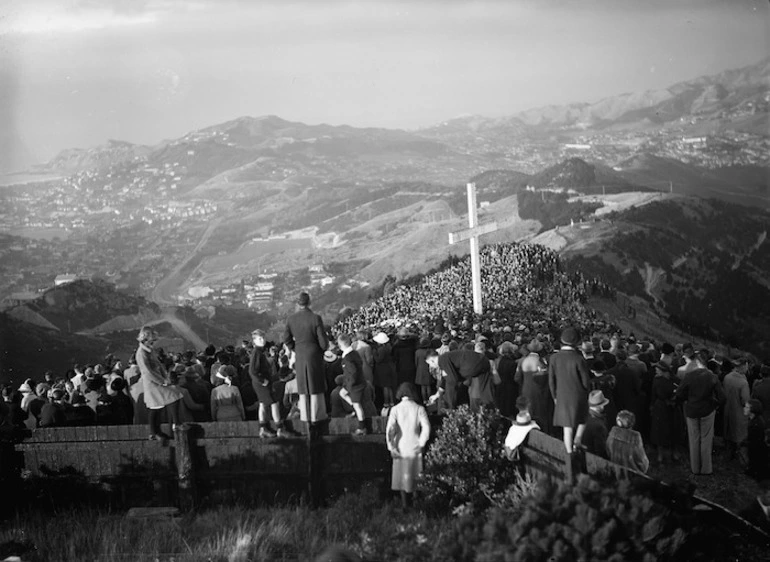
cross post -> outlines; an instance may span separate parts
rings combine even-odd
[[[478,222],[476,188],[474,183],[467,183],[467,190],[468,218],[469,228],[458,232],[449,233],[449,243],[454,244],[466,240],[470,240],[470,250],[472,277],[472,293],[474,313],[479,315],[483,313],[480,271],[479,238],[480,235],[496,231],[498,228],[496,221],[479,226]]]

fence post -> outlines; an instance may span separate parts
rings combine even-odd
[[[194,508],[196,501],[196,491],[194,466],[192,458],[189,437],[189,426],[186,424],[178,424],[174,427],[175,447],[175,454],[177,473],[179,506],[182,511],[189,511]]]
[[[310,496],[312,507],[317,508],[321,506],[324,498],[323,483],[322,479],[323,471],[324,444],[323,439],[323,427],[328,421],[308,423],[308,489]]]

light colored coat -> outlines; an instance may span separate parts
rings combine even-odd
[[[417,478],[422,471],[422,451],[430,435],[430,426],[427,413],[424,407],[405,397],[400,403],[390,409],[386,430],[386,440],[388,449],[393,457],[392,482],[392,489],[409,493],[415,492]]]
[[[723,388],[726,400],[724,407],[724,422],[723,435],[724,439],[733,443],[742,443],[748,436],[748,419],[743,412],[743,407],[750,397],[749,386],[746,376],[737,372],[733,371],[726,375],[723,381]]]
[[[148,409],[159,409],[182,398],[182,395],[176,387],[172,386],[162,386],[169,383],[166,371],[162,364],[152,353],[152,349],[144,344],[140,344],[136,352],[136,361],[141,373],[141,378],[144,391],[144,401]]]
[[[373,373],[374,361],[373,352],[371,346],[364,341],[358,340],[353,343],[353,349],[357,351],[363,360],[363,375],[367,382],[374,384],[374,377]]]

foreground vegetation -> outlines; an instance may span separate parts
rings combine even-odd
[[[504,562],[511,561],[643,560],[648,561],[770,560],[770,544],[723,527],[694,508],[686,491],[676,492],[672,501],[658,497],[644,480],[581,476],[575,484],[538,481],[522,476],[499,446],[508,421],[493,412],[472,413],[465,406],[447,416],[425,456],[425,471],[415,509],[403,510],[388,490],[369,485],[339,497],[323,510],[300,505],[271,508],[243,509],[236,507],[203,510],[174,519],[129,519],[121,513],[96,509],[68,508],[21,511],[0,525],[0,560],[16,554],[26,561],[224,561],[231,562],[295,560],[312,561],[331,548],[338,548],[337,557],[323,560]]]

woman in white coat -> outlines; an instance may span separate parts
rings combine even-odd
[[[143,327],[140,331],[138,336],[139,346],[136,352],[136,362],[141,374],[141,378],[144,389],[144,400],[148,411],[149,423],[151,431],[150,440],[171,439],[168,435],[162,433],[160,426],[160,416],[161,410],[166,409],[172,428],[179,423],[179,402],[183,396],[176,387],[172,385],[165,368],[156,356],[152,353],[154,344],[157,340],[157,333],[150,328]]]
[[[393,459],[392,480],[392,490],[400,492],[403,507],[408,507],[411,497],[415,490],[417,478],[422,471],[422,452],[430,436],[430,427],[427,412],[423,406],[417,403],[418,393],[415,385],[411,383],[402,383],[399,387],[396,394],[397,405],[390,409],[386,430],[387,447]]]

